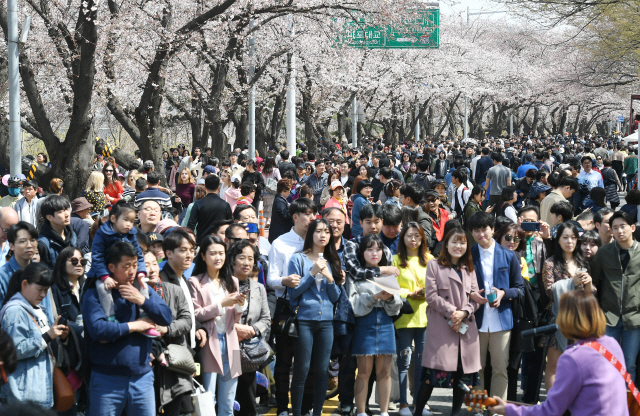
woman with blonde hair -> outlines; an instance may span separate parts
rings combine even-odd
[[[176,189],[176,194],[180,199],[184,207],[188,207],[192,203],[194,195],[195,189],[195,181],[191,174],[190,170],[184,167],[180,172],[178,182]]]
[[[500,397],[494,397],[498,405],[488,408],[497,414],[513,416],[539,415],[544,416],[564,414],[567,410],[574,415],[606,416],[613,415],[628,416],[629,412],[627,401],[627,388],[625,380],[624,355],[620,346],[614,338],[605,335],[606,319],[595,297],[591,294],[584,291],[570,291],[560,297],[558,316],[556,322],[562,335],[575,341],[558,359],[556,379],[552,389],[548,392],[546,401],[536,406],[518,406],[505,403]]]
[[[138,174],[138,170],[133,169],[127,172],[126,180],[123,193],[123,199],[127,200],[127,202],[131,202],[135,195],[135,187],[136,175]]]
[[[220,187],[219,196],[224,199],[225,194],[228,189],[234,188],[234,187],[231,180],[232,176],[232,175],[231,171],[227,168],[220,170]]]
[[[104,193],[104,175],[98,171],[93,171],[90,175],[85,189],[83,193],[88,202],[92,204],[92,208],[90,210],[90,215],[94,218],[103,214],[106,206],[106,197]]]

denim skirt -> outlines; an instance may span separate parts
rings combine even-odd
[[[395,330],[392,319],[389,317],[383,308],[374,308],[371,312],[365,316],[355,318],[355,326],[353,336],[352,356],[379,355],[391,355],[396,354],[396,349]]]

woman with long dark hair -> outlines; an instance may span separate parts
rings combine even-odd
[[[400,416],[410,416],[412,412],[408,409],[407,390],[408,371],[412,357],[411,344],[415,343],[415,363],[421,363],[427,322],[426,311],[427,306],[424,293],[427,263],[434,258],[429,251],[423,228],[416,222],[409,222],[403,228],[399,237],[397,254],[393,256],[393,266],[397,267],[400,273],[397,280],[401,290],[400,296],[408,301],[414,312],[410,314],[403,314],[394,323],[397,333],[397,361],[400,389]],[[415,364],[413,375],[413,385],[416,386],[420,383],[421,367]]]
[[[425,297],[428,304],[427,315],[428,322],[422,360],[422,377],[416,395],[414,416],[420,416],[435,387],[446,388],[453,388],[452,415],[459,415],[465,393],[457,384],[462,381],[466,385],[479,385],[480,355],[480,344],[477,325],[473,316],[479,305],[471,299],[470,294],[479,290],[471,253],[471,246],[464,231],[455,227],[443,239],[443,249],[437,261],[430,261],[427,266],[425,285]]]
[[[71,321],[76,321],[78,315],[81,314],[80,299],[85,279],[85,267],[88,261],[83,256],[80,250],[74,247],[66,247],[61,252],[57,259],[53,270],[54,284],[51,289],[56,308],[60,314],[64,305],[69,305],[65,317]]]
[[[544,261],[542,276],[547,303],[546,308],[551,313],[554,301],[553,284],[564,279],[573,279],[576,289],[580,288],[591,294],[593,290],[592,281],[589,272],[590,268],[588,262],[583,256],[581,248],[578,242],[580,237],[577,227],[572,222],[564,222],[559,225],[556,237],[553,241],[553,256]],[[553,333],[550,337],[545,374],[545,385],[548,392],[555,380],[557,363],[562,352],[558,349],[556,337]],[[543,346],[546,340],[544,336],[539,345]]]
[[[202,323],[208,335],[207,344],[203,350],[202,359],[204,386],[216,398],[216,386],[218,391],[218,415],[233,416],[233,402],[239,377],[242,372],[239,356],[235,353],[239,350],[238,336],[235,327],[245,310],[246,296],[238,291],[238,280],[230,274],[228,268],[224,268],[226,259],[226,245],[218,236],[208,236],[201,243],[199,252],[192,275],[189,279],[189,285],[194,308],[195,319]]]
[[[104,176],[104,189],[103,191],[107,200],[112,206],[121,199],[123,198],[124,189],[121,183],[117,180],[117,176],[116,167],[112,163],[106,162],[103,167],[102,172]]]
[[[45,408],[50,408],[54,405],[53,388],[53,366],[52,357],[49,351],[49,345],[57,336],[66,339],[69,328],[59,323],[60,317],[53,323],[49,323],[46,312],[39,306],[54,282],[53,274],[44,263],[31,263],[23,270],[17,270],[12,276],[8,286],[4,304],[0,312],[1,327],[7,332],[19,349],[18,364],[15,372],[7,376],[7,383],[0,388],[0,397],[3,402],[24,401],[32,401]]]
[[[242,175],[242,183],[249,182],[253,183],[256,187],[255,196],[251,204],[257,209],[259,207],[259,203],[261,199],[261,195],[262,191],[265,187],[265,183],[262,174],[256,170],[257,166],[255,159],[251,159],[246,161],[246,167]]]
[[[311,222],[308,229],[302,251],[293,255],[289,264],[288,273],[302,276],[297,287],[287,289],[291,307],[297,309],[298,332],[299,336],[297,346],[294,351],[294,359],[293,376],[291,384],[291,396],[293,415],[300,416],[305,383],[312,361],[314,366],[315,383],[313,389],[313,416],[320,416],[325,399],[328,378],[327,367],[329,363],[333,341],[333,308],[340,295],[340,290],[333,277],[341,280],[341,272],[340,259],[337,253],[330,225],[325,219],[318,219]]]
[[[433,166],[433,170],[432,171],[436,177],[436,179],[444,179],[449,170],[449,162],[446,158],[446,151],[440,151],[438,158],[435,162]]]

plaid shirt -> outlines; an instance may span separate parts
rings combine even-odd
[[[351,240],[345,241],[344,248],[344,253],[343,260],[346,272],[353,280],[366,280],[371,279],[376,276],[380,276],[380,267],[370,268],[363,267],[359,262],[357,254],[359,250],[359,245],[364,235],[359,235]],[[387,265],[392,265],[392,254],[390,250],[387,246],[384,246],[383,252],[387,261]]]

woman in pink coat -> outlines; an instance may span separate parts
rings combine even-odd
[[[423,368],[420,388],[417,396],[414,416],[420,416],[435,387],[454,388],[453,395],[452,414],[457,415],[460,411],[465,393],[456,386],[461,381],[468,385],[479,385],[480,355],[480,345],[474,313],[479,306],[470,297],[470,293],[478,291],[477,281],[472,260],[470,247],[465,232],[460,229],[453,229],[444,237],[442,253],[439,258],[428,263],[425,284],[425,297],[428,305],[427,312],[428,322],[422,359]]]
[[[239,351],[239,342],[235,327],[245,309],[246,296],[238,292],[238,280],[223,269],[226,257],[226,246],[219,237],[208,237],[201,243],[200,250],[192,276],[189,280],[191,294],[194,307],[195,319],[202,323],[208,334],[207,344],[203,350],[202,358],[204,386],[215,398],[216,385],[218,389],[218,416],[234,416],[233,405],[238,379],[241,374],[240,355],[234,352]]]

